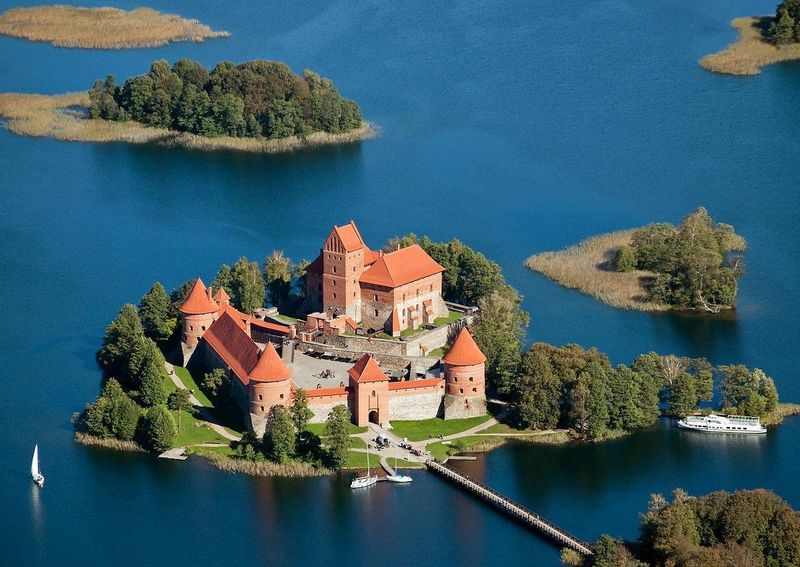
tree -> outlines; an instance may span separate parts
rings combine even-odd
[[[296,440],[296,432],[289,412],[284,406],[276,405],[271,410],[268,418],[263,441],[269,457],[272,460],[279,463],[285,463],[289,461],[294,453]]]
[[[274,139],[303,134],[303,123],[299,107],[294,101],[288,100],[279,100],[274,103],[266,114],[263,130],[267,137]]]
[[[170,299],[163,286],[160,282],[156,282],[146,294],[141,298],[138,309],[138,312],[145,335],[156,341],[165,341],[171,337],[177,324],[177,319],[170,316]]]
[[[224,399],[230,390],[230,378],[225,370],[217,368],[205,373],[200,385],[205,392],[216,402]]]
[[[292,281],[292,264],[290,259],[284,256],[282,251],[275,250],[265,261],[264,268],[264,281],[266,282],[267,298],[272,305],[278,307],[284,306],[288,302],[290,294]]]
[[[224,289],[229,296],[234,297],[234,285],[232,268],[228,264],[223,264],[218,271],[210,287],[214,290]]]
[[[244,135],[246,126],[244,114],[244,103],[240,98],[232,94],[224,94],[212,102],[211,117],[217,127],[217,131],[222,135],[240,137]]]
[[[637,265],[637,259],[636,250],[631,246],[627,245],[619,248],[616,253],[614,260],[614,267],[617,272],[629,272],[635,270]]]
[[[165,403],[167,399],[167,393],[165,385],[169,379],[164,358],[157,346],[150,338],[142,337],[138,341],[131,359],[129,374],[132,386],[138,389],[138,398],[143,406],[148,407]]]
[[[182,432],[182,412],[188,412],[193,413],[193,406],[190,399],[190,393],[187,389],[179,388],[170,393],[167,400],[168,409],[178,412],[178,432]]]
[[[298,388],[295,393],[294,399],[290,408],[290,414],[291,420],[295,428],[298,433],[305,431],[310,419],[315,415],[309,406],[306,391],[302,388]]]
[[[772,379],[766,376],[762,370],[758,369],[750,370],[743,365],[728,365],[719,367],[723,380],[721,390],[722,394],[721,409],[730,413],[737,413],[745,415],[762,416],[774,411],[778,404],[778,394]]]
[[[556,427],[559,421],[562,392],[561,380],[554,374],[548,352],[548,345],[541,343],[535,343],[522,359],[519,374],[513,384],[511,397],[513,410],[517,421],[522,428],[529,428],[548,429]]]
[[[795,42],[795,31],[796,21],[791,15],[785,4],[780,5],[776,17],[770,25],[769,32],[775,44],[779,46],[786,45]]]
[[[127,376],[133,346],[140,339],[144,337],[143,329],[136,308],[132,305],[126,304],[120,310],[116,318],[106,327],[101,347],[97,353],[97,361],[107,374],[118,376]]]
[[[83,424],[89,434],[101,437],[109,437],[111,434],[108,425],[108,416],[110,412],[110,406],[111,404],[109,399],[101,395],[93,402],[87,405],[84,411],[83,420]]]
[[[520,297],[510,288],[506,288],[502,291],[496,291],[479,301],[480,315],[475,325],[474,339],[486,358],[486,374],[488,383],[499,392],[506,393],[510,391],[520,358],[520,351],[528,321],[528,316],[520,307]]]
[[[233,300],[236,307],[245,313],[251,313],[264,306],[265,300],[265,285],[258,264],[254,262],[249,262],[246,257],[241,257],[234,265],[231,270],[231,283]]]
[[[110,377],[105,384],[101,396],[108,401],[106,413],[104,417],[104,421],[110,434],[118,439],[127,440],[133,439],[141,413],[141,409],[123,390],[118,381]]]
[[[341,404],[334,407],[327,418],[325,426],[325,436],[327,439],[328,451],[328,459],[332,467],[336,469],[342,469],[347,463],[352,441],[350,437],[349,426],[351,419],[351,415],[347,406]]]
[[[142,443],[144,446],[155,452],[163,452],[173,447],[177,436],[174,420],[173,416],[164,405],[157,405],[148,409],[143,420]]]

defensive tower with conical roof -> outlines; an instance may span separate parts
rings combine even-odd
[[[370,354],[364,354],[348,372],[353,417],[356,425],[365,426],[370,422],[381,425],[389,421],[389,378],[380,368],[376,360]]]
[[[443,365],[445,384],[444,419],[450,419],[486,415],[485,377],[485,356],[475,342],[467,327],[461,329],[452,346],[443,359]]]
[[[248,386],[249,412],[252,430],[259,438],[263,436],[270,411],[274,407],[278,405],[285,406],[289,404],[292,396],[291,385],[292,372],[281,359],[272,343],[268,343],[259,355],[258,360],[248,374],[249,382]]]
[[[179,309],[182,316],[182,343],[184,360],[188,360],[205,332],[215,320],[220,306],[211,296],[211,290],[205,286],[202,280],[198,278],[188,297]]]

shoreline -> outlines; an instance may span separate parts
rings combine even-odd
[[[703,57],[698,62],[701,67],[715,73],[739,76],[750,76],[760,74],[762,67],[783,62],[800,61],[800,44],[793,44],[777,47],[765,39],[765,31],[774,16],[753,16],[734,19],[730,25],[738,31],[738,39],[720,51]]]
[[[524,262],[525,266],[566,288],[576,290],[593,297],[613,307],[650,312],[671,311],[671,307],[666,304],[650,301],[643,280],[655,277],[655,273],[639,270],[628,272],[618,272],[605,268],[610,265],[617,249],[630,243],[631,235],[636,229],[629,229],[593,236],[562,250],[553,252],[544,252],[530,256]]]
[[[36,137],[47,137],[65,141],[97,143],[121,142],[132,144],[150,144],[171,148],[175,147],[203,151],[231,151],[266,154],[273,154],[308,149],[320,146],[354,143],[377,136],[379,131],[371,123],[364,121],[361,127],[349,132],[338,134],[315,132],[303,138],[295,137],[276,139],[237,138],[223,136],[212,138],[160,128],[149,127],[132,121],[118,122],[87,118],[89,102],[88,91],[56,95],[47,95],[12,93],[0,93],[0,116],[6,123],[6,128],[15,134]]]
[[[230,33],[226,31],[216,31],[194,19],[183,18],[176,14],[163,13],[151,8],[138,8],[128,11],[111,7],[90,8],[65,5],[45,5],[8,9],[0,14],[0,35],[29,41],[47,43],[60,48],[109,50],[159,47],[180,41],[202,42],[207,39],[230,37]]]
[[[76,430],[72,439],[77,443],[87,446],[101,447],[126,452],[130,452],[149,453],[134,441],[126,441],[113,438],[104,438],[81,432]]]

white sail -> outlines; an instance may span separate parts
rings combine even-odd
[[[38,443],[34,449],[32,461],[31,466],[31,475],[34,480],[38,479],[40,475],[39,463],[38,450]]]

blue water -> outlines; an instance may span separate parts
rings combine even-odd
[[[734,40],[731,18],[774,11],[774,0],[720,0],[649,3],[608,1],[454,3],[314,2],[292,3],[147,3],[232,32],[228,39],[142,50],[101,52],[56,49],[47,45],[0,37],[0,91],[54,93],[83,90],[109,72],[121,78],[145,71],[153,59],[191,57],[211,66],[219,60],[276,59],[329,76],[382,132],[365,143],[280,156],[204,153],[117,144],[93,145],[20,137],[0,129],[0,286],[6,299],[0,331],[0,455],[0,563],[70,564],[241,563],[350,565],[371,560],[395,565],[520,562],[556,565],[558,550],[429,474],[417,473],[412,487],[380,487],[355,497],[342,479],[277,480],[228,475],[198,461],[175,464],[73,445],[69,417],[97,394],[99,376],[93,357],[104,327],[122,303],[136,300],[158,279],[170,288],[198,275],[211,279],[219,265],[245,255],[259,262],[275,248],[294,258],[313,258],[331,225],[354,219],[373,248],[392,236],[412,231],[440,239],[457,237],[499,262],[531,312],[530,340],[596,345],[618,363],[650,350],[760,367],[775,379],[784,400],[800,400],[796,363],[800,229],[798,219],[800,64],[780,64],[751,79],[712,75],[696,66],[697,59]],[[800,447],[800,420],[789,421],[763,439],[712,443],[662,425],[629,438],[597,446],[502,448],[465,468],[587,540],[606,532],[633,539],[649,493],[681,486],[693,493],[766,485],[800,508],[796,454]],[[529,272],[521,264],[529,254],[563,247],[593,234],[660,221],[676,222],[701,204],[746,237],[750,246],[736,314],[718,318],[618,311]],[[43,492],[32,491],[27,471],[32,443],[39,441],[48,482]]]

